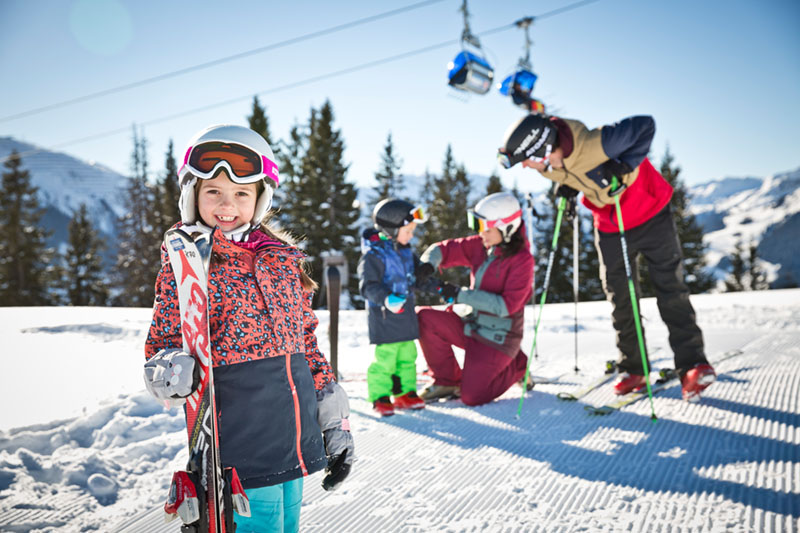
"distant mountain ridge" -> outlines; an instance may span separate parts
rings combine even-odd
[[[22,168],[30,172],[32,185],[38,188],[38,194],[45,211],[42,224],[54,233],[47,243],[64,253],[68,237],[68,223],[81,204],[86,204],[89,216],[94,226],[109,245],[103,254],[108,260],[116,254],[114,231],[118,219],[124,212],[123,201],[128,182],[128,178],[100,164],[89,163],[63,153],[44,150],[34,145],[5,137],[0,137],[0,160],[4,161],[14,150],[22,156]]]
[[[758,244],[757,254],[760,259],[769,263],[766,267],[773,287],[778,288],[796,286],[800,280],[800,195],[800,167],[792,171],[779,173],[763,178],[727,178],[689,187],[690,209],[704,229],[704,241],[709,244],[708,261],[718,279],[725,279],[730,265],[729,257],[733,252],[737,242],[741,242],[746,251],[751,242]]]
[[[689,187],[690,209],[706,232],[704,239],[709,245],[708,262],[718,280],[728,276],[729,256],[740,239],[747,248],[752,241],[758,243],[758,256],[767,263],[770,279],[775,287],[790,287],[800,283],[800,198],[800,168],[766,177],[730,177]],[[115,253],[115,229],[118,219],[124,212],[124,200],[129,178],[99,164],[88,163],[63,153],[49,151],[9,137],[0,137],[0,160],[4,160],[14,149],[23,155],[22,167],[31,173],[33,185],[39,188],[39,195],[46,212],[42,223],[54,232],[49,243],[63,252],[66,248],[68,222],[81,203],[86,203],[93,224],[109,245],[105,256],[110,259]],[[358,189],[362,215],[360,229],[370,225],[372,188],[362,186]],[[424,176],[404,175],[408,197],[418,197],[423,185]],[[473,203],[483,196],[488,180],[486,176],[469,174],[474,189],[470,199]],[[537,206],[545,202],[545,193],[535,192]],[[531,180],[530,185],[542,186],[539,180]],[[529,189],[519,187],[524,193]]]

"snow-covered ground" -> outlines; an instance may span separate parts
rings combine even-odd
[[[555,399],[559,391],[575,391],[602,373],[605,360],[616,358],[608,302],[579,304],[579,373],[574,372],[573,304],[546,305],[539,335],[539,358],[531,363],[534,376],[557,381],[538,385],[525,400],[520,419],[515,418],[521,389],[515,386],[494,403],[471,409],[454,400],[381,420],[366,401],[365,372],[371,357],[363,311],[345,311],[340,318],[339,366],[343,384],[350,395],[357,456],[352,475],[337,493],[322,492],[319,473],[307,479],[301,525],[303,531],[383,532],[388,531],[720,531],[800,531],[800,290],[693,296],[712,363],[730,349],[744,352],[717,365],[719,378],[697,405],[682,402],[677,384],[654,397],[658,423],[651,422],[647,400],[605,417],[588,416],[581,404],[600,405],[612,399],[607,386],[572,404]],[[141,378],[142,346],[151,315],[148,309],[64,308],[0,308],[4,334],[0,395],[0,532],[59,531],[177,531],[176,523],[164,527],[160,509],[172,471],[183,467],[186,458],[184,423],[179,410],[166,411],[144,392]],[[652,298],[642,302],[653,367],[664,368],[672,365],[666,332]],[[327,347],[327,313],[320,311],[320,343]],[[525,349],[531,344],[533,313],[528,308]],[[426,381],[419,355],[420,387]]]

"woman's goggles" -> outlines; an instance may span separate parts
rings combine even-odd
[[[199,179],[212,179],[221,167],[226,169],[231,180],[240,184],[245,184],[257,182],[264,178],[270,178],[277,187],[279,180],[278,167],[273,161],[251,149],[245,146],[231,143],[219,142],[205,142],[190,148],[185,155],[183,167],[179,170],[180,177],[189,171]]]
[[[522,211],[520,210],[505,218],[493,220],[488,220],[471,210],[467,211],[467,221],[468,227],[478,233],[482,233],[488,229],[498,226],[502,226],[514,220],[522,215]]]

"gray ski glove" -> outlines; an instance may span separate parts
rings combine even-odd
[[[178,349],[163,349],[146,362],[144,368],[144,379],[147,390],[158,400],[166,401],[170,407],[182,405],[185,400],[199,385],[199,366],[195,364],[194,357]]]
[[[350,411],[348,398],[343,388],[337,382],[331,382],[322,390],[316,392],[318,412],[317,419],[323,434],[328,463],[322,485],[324,489],[329,491],[337,489],[349,474],[351,466],[354,460],[354,442],[350,431],[349,418]]]

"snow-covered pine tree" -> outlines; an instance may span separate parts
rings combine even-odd
[[[290,155],[290,163],[300,165],[290,171],[296,174],[285,196],[289,209],[285,211],[285,227],[290,230],[305,231],[305,240],[302,244],[312,268],[312,278],[321,284],[323,273],[323,252],[341,253],[345,255],[349,268],[349,279],[342,282],[349,290],[351,302],[355,307],[363,307],[363,298],[359,295],[356,268],[360,253],[360,238],[357,225],[360,214],[357,198],[357,187],[346,180],[347,166],[343,161],[344,143],[340,130],[334,128],[334,113],[330,102],[326,101],[318,110],[312,108],[307,129],[301,136],[299,130],[293,140],[300,142],[290,149],[296,150],[297,159]],[[316,292],[313,303],[314,307],[319,306],[322,299],[321,291]]]
[[[501,192],[504,190],[502,183],[499,176],[493,172],[489,179],[487,184],[486,195],[489,195],[494,193]]]
[[[132,175],[129,181],[124,201],[125,213],[118,221],[118,251],[115,268],[114,305],[129,307],[149,307],[153,305],[155,279],[160,267],[160,247],[164,234],[158,234],[156,221],[154,215],[156,211],[156,196],[147,179],[148,171],[146,148],[147,143],[145,137],[140,137],[134,125],[133,132],[134,149],[132,153],[131,164]]]
[[[745,290],[745,275],[747,271],[747,267],[741,239],[736,242],[733,254],[730,256],[731,268],[731,272],[728,278],[724,282],[727,292],[737,292]]]
[[[154,199],[157,209],[154,214],[155,226],[154,230],[155,234],[163,236],[166,231],[176,223],[180,221],[180,211],[178,205],[180,191],[177,174],[178,172],[177,163],[174,154],[174,147],[173,140],[170,138],[165,156],[165,167],[163,173],[157,182],[154,191]]]
[[[426,225],[421,241],[421,249],[424,250],[428,245],[445,240],[469,235],[471,231],[467,228],[466,221],[467,211],[470,207],[469,200],[471,189],[471,184],[463,165],[456,164],[452,152],[452,147],[448,144],[443,162],[442,175],[432,177],[432,200],[428,208],[430,218]],[[461,285],[469,285],[469,269],[448,269],[442,276],[442,279]]]
[[[769,288],[766,278],[766,272],[758,265],[757,245],[755,242],[751,242],[748,251],[748,270],[751,290],[765,290]]]
[[[406,199],[403,178],[399,171],[402,166],[402,161],[397,157],[393,143],[391,132],[388,132],[387,139],[381,157],[381,162],[379,170],[375,174],[376,185],[370,198],[370,206],[373,206],[383,199],[389,198]],[[411,203],[416,203],[412,198]]]
[[[46,240],[49,234],[40,224],[44,211],[39,202],[37,194],[38,189],[31,184],[30,173],[22,168],[22,160],[17,151],[13,151],[4,163],[4,171],[2,175],[2,194],[0,194],[0,306],[33,306],[50,305],[57,302],[57,297],[51,290],[59,270],[53,263],[54,251],[46,246]]]
[[[258,133],[265,139],[272,149],[277,158],[277,148],[272,141],[269,129],[269,121],[266,112],[266,108],[261,105],[257,96],[254,95],[251,113],[247,118],[249,128]]]
[[[80,208],[74,214],[69,224],[68,231],[68,246],[65,256],[66,265],[64,278],[69,305],[78,306],[105,306],[108,300],[109,292],[103,267],[103,262],[100,252],[104,246],[92,224],[85,204],[81,204]]]
[[[591,215],[578,204],[575,215],[579,217],[580,229],[578,247],[579,253],[578,264],[579,288],[578,293],[579,301],[602,300],[604,296],[599,275],[599,261],[593,238],[593,227]],[[573,223],[564,216],[560,230],[547,296],[547,302],[570,302],[574,301],[573,284]],[[554,233],[558,200],[554,193],[554,184],[547,196],[548,202],[540,214],[541,218],[535,224],[534,240],[536,248],[536,281],[535,302],[539,302],[544,286],[545,275]]]

